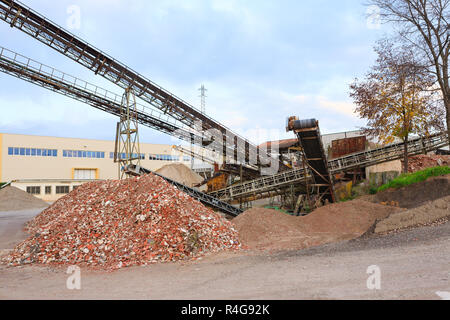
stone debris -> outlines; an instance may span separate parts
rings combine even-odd
[[[18,211],[27,209],[38,208],[45,208],[49,206],[48,203],[18,188],[12,186],[8,186],[0,190],[0,211]]]
[[[423,170],[427,168],[439,166],[450,166],[450,156],[446,155],[417,155],[409,158],[408,161],[408,172],[415,172]]]
[[[325,244],[358,238],[367,232],[374,224],[378,220],[384,219],[393,213],[404,211],[405,209],[358,200],[336,203],[321,207],[306,216],[291,216],[274,210],[262,208],[254,208],[246,211],[232,221],[239,232],[242,245],[250,249],[265,250],[297,250]]]
[[[185,165],[180,163],[175,163],[173,164],[166,165],[156,171],[159,174],[183,184],[189,187],[193,187],[198,184],[205,180],[199,175]]]
[[[394,213],[386,219],[378,222],[375,229],[375,233],[383,234],[401,231],[421,226],[435,226],[446,222],[450,216],[450,196],[448,196],[432,201],[430,201],[423,205],[406,211]]]
[[[11,266],[34,263],[88,266],[111,270],[134,265],[146,265],[152,263],[194,259],[209,253],[225,250],[235,250],[240,248],[238,234],[231,223],[220,215],[157,176],[151,174],[120,181],[114,180],[86,183],[56,202],[29,222],[25,229],[31,236],[20,244],[9,254],[1,260]]]

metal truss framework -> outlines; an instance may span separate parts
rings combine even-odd
[[[218,130],[222,137],[221,146],[229,146],[233,151],[232,156],[241,162],[250,162],[256,155],[257,166],[261,165],[261,157],[265,162],[272,156],[265,152],[260,152],[258,147],[218,122],[207,116],[194,107],[110,56],[84,41],[18,1],[8,0],[0,0],[0,19],[50,47],[69,58],[124,89],[131,88],[139,98],[189,127],[194,128],[201,126],[197,130],[202,131],[204,136],[208,136],[213,143],[214,137],[210,130]],[[281,167],[286,168],[282,162]]]
[[[122,109],[121,100],[121,96],[97,86],[43,64],[2,47],[0,47],[0,71],[10,75],[79,101],[106,112],[119,117]],[[137,105],[137,119],[140,124],[176,137],[189,142],[194,141],[201,141],[202,138],[199,133],[187,128],[168,116],[154,109],[141,105]]]
[[[290,185],[306,184],[307,179],[310,179],[311,173],[309,168],[305,169],[301,168],[284,172],[273,176],[269,176],[249,181],[210,193],[213,196],[224,201],[231,201],[235,199],[250,197],[264,193],[270,196],[270,192],[286,188]],[[334,174],[356,168],[371,166],[403,158],[403,143],[397,143],[370,150],[356,153],[328,161],[328,166],[331,174]],[[410,156],[432,151],[442,147],[448,144],[447,134],[444,132],[432,135],[426,138],[419,138],[413,139],[408,142],[408,153]]]
[[[122,104],[120,120],[117,124],[114,159],[114,162],[118,163],[119,180],[126,177],[126,172],[121,169],[127,167],[133,164],[140,166],[141,155],[140,151],[138,127],[137,116],[137,107],[135,95],[131,89],[126,89],[122,99]]]
[[[328,165],[327,157],[324,150],[318,122],[314,119],[307,121],[297,121],[297,123],[301,125],[293,130],[297,136],[298,140],[303,152],[304,158],[303,164],[306,163],[310,169],[313,181],[310,185],[317,188],[317,193],[319,196],[318,202],[322,202],[322,199],[331,203],[335,202],[335,195],[333,181]]]
[[[196,199],[202,203],[209,206],[235,217],[242,213],[242,210],[235,207],[212,196],[202,192],[194,188],[189,187],[157,173],[151,171],[142,167],[134,165],[131,165],[126,168],[126,172],[131,175],[135,175],[137,176],[152,173],[162,178],[182,191],[186,193],[195,199]]]

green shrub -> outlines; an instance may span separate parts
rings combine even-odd
[[[374,186],[371,186],[369,189],[369,194],[373,195],[377,193],[378,192],[378,188]]]
[[[438,167],[428,168],[424,170],[413,173],[403,174],[386,184],[378,188],[377,192],[383,191],[392,188],[399,188],[416,183],[424,181],[431,177],[440,176],[450,174],[450,167],[446,166]]]

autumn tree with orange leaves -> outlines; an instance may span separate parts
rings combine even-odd
[[[413,50],[407,47],[396,47],[387,40],[378,41],[375,51],[378,57],[374,65],[363,81],[356,80],[350,86],[350,95],[357,106],[356,110],[360,117],[367,120],[367,124],[364,130],[369,136],[376,137],[383,143],[390,143],[397,137],[404,141],[404,172],[408,171],[408,154],[407,143],[411,134],[416,134],[420,136],[426,136],[435,131],[444,129],[443,121],[445,110],[439,95],[439,91],[434,87],[434,80],[427,71],[415,58]]]

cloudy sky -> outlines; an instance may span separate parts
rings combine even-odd
[[[296,115],[303,119],[314,118],[319,119],[322,133],[353,130],[365,124],[353,111],[354,107],[348,95],[348,86],[354,78],[363,76],[376,59],[372,49],[376,40],[389,31],[385,25],[378,26],[362,0],[266,0],[59,0],[23,0],[22,2],[173,93],[197,107],[200,103],[198,87],[204,84],[208,90],[206,113],[215,119],[256,142],[268,139],[292,137],[284,129],[287,116]],[[113,139],[117,118],[68,98],[4,74],[0,72],[0,132],[100,139]],[[0,22],[0,45],[63,71],[121,94],[121,90],[102,78],[3,22]],[[141,141],[151,143],[175,143],[172,138],[148,128],[140,127]],[[79,25],[75,19],[78,8],[80,13]]]

